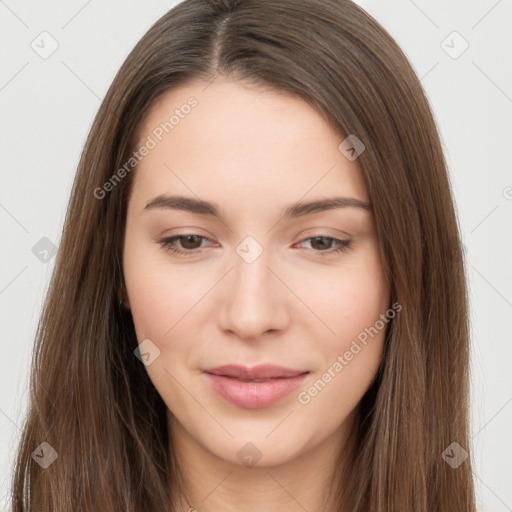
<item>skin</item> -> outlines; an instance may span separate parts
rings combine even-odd
[[[184,478],[187,497],[179,511],[194,507],[199,511],[322,512],[328,484],[336,469],[336,455],[349,449],[347,438],[357,419],[358,404],[374,378],[382,356],[385,329],[380,330],[307,405],[298,402],[298,392],[307,390],[348,350],[358,334],[374,324],[390,306],[390,290],[381,265],[372,211],[347,206],[292,219],[281,218],[289,205],[337,195],[370,202],[358,161],[349,161],[337,148],[345,137],[333,130],[319,113],[301,99],[218,78],[212,84],[191,83],[166,93],[153,107],[139,129],[139,145],[192,95],[199,103],[138,163],[128,207],[123,259],[126,288],[125,306],[131,309],[139,343],[148,338],[161,352],[145,369],[168,408],[168,427]],[[202,369],[230,363],[251,365],[269,363],[310,371],[301,387],[273,405],[259,409],[239,408],[214,393]],[[166,208],[144,209],[147,204],[160,194],[180,194],[220,204],[226,219]],[[161,238],[189,234],[205,237],[191,242],[184,238],[173,243],[182,250],[199,250],[191,256],[175,255],[158,242]],[[249,264],[235,250],[248,235],[254,238],[264,252]],[[262,454],[257,464],[249,468],[236,454],[250,441]],[[319,235],[352,242],[342,253],[330,239],[314,243]]]

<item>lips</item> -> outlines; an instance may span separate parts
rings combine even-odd
[[[306,370],[297,370],[275,365],[260,365],[252,367],[237,365],[225,365],[203,370],[204,372],[209,374],[234,378],[245,381],[263,381],[280,378],[290,378],[309,372]]]
[[[247,409],[257,409],[267,407],[276,403],[288,395],[294,390],[301,385],[309,371],[298,370],[272,365],[262,365],[251,367],[236,365],[226,365],[221,367],[210,368],[203,371],[213,390],[222,398],[235,406]]]

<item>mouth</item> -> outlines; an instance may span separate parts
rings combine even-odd
[[[239,365],[226,365],[202,370],[206,373],[214,375],[235,378],[244,381],[263,381],[281,378],[291,378],[306,373],[310,373],[306,370],[298,370],[276,365],[265,364],[251,367]]]
[[[302,370],[298,370],[272,365],[262,365],[251,368],[237,365],[226,365],[224,366],[203,370],[213,390],[223,399],[235,406],[248,409],[255,409],[267,407],[281,400],[299,386],[310,372]]]

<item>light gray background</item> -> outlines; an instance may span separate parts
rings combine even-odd
[[[28,371],[36,325],[55,258],[44,263],[31,250],[45,236],[58,247],[65,210],[79,155],[96,111],[115,74],[130,50],[152,23],[178,2],[148,1],[28,1],[0,0],[1,37],[0,98],[2,113],[0,124],[1,163],[0,214],[1,227],[0,304],[2,310],[0,376],[0,510],[7,510],[11,465],[28,399]],[[357,1],[387,29],[405,51],[421,79],[434,111],[448,160],[466,250],[473,336],[472,369],[472,434],[476,481],[480,510],[491,512],[512,511],[512,443],[511,439],[512,409],[511,268],[512,234],[509,223],[512,206],[511,140],[512,122],[511,22],[512,4],[510,0],[461,1]],[[59,43],[56,51],[44,60],[30,45],[51,48],[49,36],[38,36],[45,30]],[[469,47],[460,56],[466,40]]]

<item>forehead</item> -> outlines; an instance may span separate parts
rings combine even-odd
[[[153,148],[139,161],[135,174],[134,192],[138,196],[151,197],[164,193],[176,192],[207,196],[220,202],[227,199],[242,198],[258,202],[262,208],[270,197],[287,204],[306,195],[339,195],[355,197],[363,201],[369,201],[363,176],[357,161],[349,161],[338,148],[345,136],[335,131],[317,111],[301,98],[279,92],[259,89],[236,82],[218,79],[211,83],[190,83],[168,91],[152,107],[139,127],[137,148],[149,143]]]

